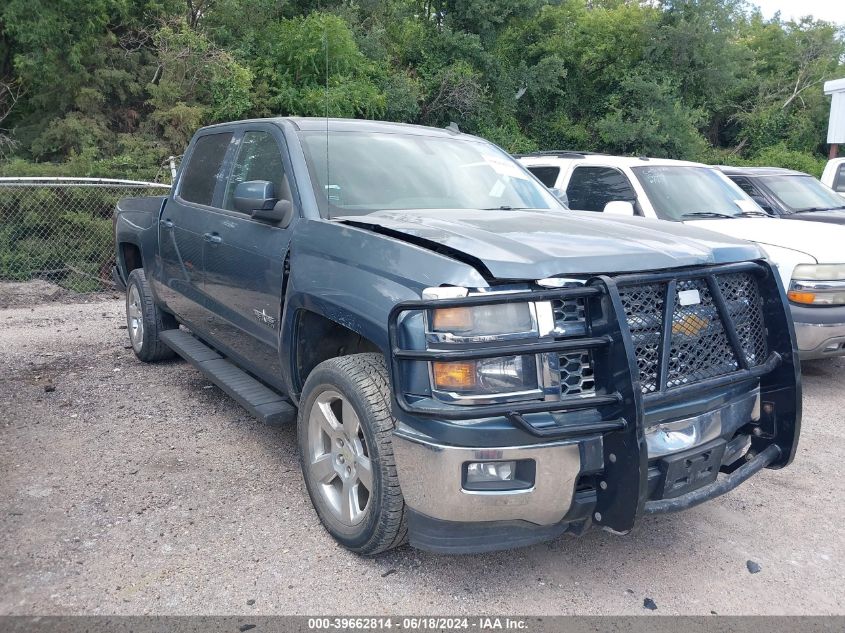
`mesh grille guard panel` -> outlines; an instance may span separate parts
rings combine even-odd
[[[768,356],[769,352],[763,315],[763,300],[756,279],[749,273],[734,273],[717,277],[717,282],[733,319],[749,366],[756,366],[763,363]]]
[[[740,369],[740,364],[707,281],[704,277],[678,280],[671,308],[671,331],[666,388],[694,383],[735,372]],[[620,287],[620,295],[635,349],[642,393],[651,393],[660,390],[660,377],[659,368],[662,355],[664,320],[669,282],[661,282]],[[762,307],[762,299],[756,278],[751,273],[739,272],[716,275],[716,282],[736,331],[747,365],[754,368],[765,362],[768,354]],[[697,296],[698,301],[687,305],[681,299],[686,290]]]
[[[665,284],[648,284],[650,285],[632,286],[621,290],[620,294],[625,311],[627,323],[632,335],[640,377],[641,386],[644,393],[658,391],[658,366],[660,358],[664,305],[666,290]]]

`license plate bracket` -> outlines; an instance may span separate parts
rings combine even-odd
[[[717,439],[702,446],[680,453],[664,457],[657,463],[662,476],[662,482],[658,489],[662,490],[661,498],[671,498],[681,496],[711,483],[717,478],[726,446],[726,441],[722,439]]]

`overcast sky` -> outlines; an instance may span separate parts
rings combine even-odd
[[[764,16],[770,19],[779,9],[783,19],[796,19],[809,14],[816,18],[834,22],[845,26],[845,0],[748,0],[752,3],[760,7]]]

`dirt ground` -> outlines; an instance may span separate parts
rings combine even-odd
[[[452,557],[432,555],[406,547],[375,559],[362,559],[338,547],[321,527],[307,497],[298,467],[293,429],[263,427],[183,361],[144,366],[128,348],[122,302],[112,296],[80,302],[9,299],[7,287],[0,320],[0,614],[480,614],[845,614],[845,528],[845,487],[842,482],[845,359],[804,365],[804,419],[799,455],[788,470],[765,471],[724,497],[680,514],[647,518],[625,538],[594,530],[580,539],[565,536],[551,543],[504,553]],[[748,560],[760,567],[756,574],[749,571]],[[648,598],[657,610],[643,607]]]

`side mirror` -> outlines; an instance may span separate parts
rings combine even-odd
[[[550,192],[562,203],[567,207],[569,207],[569,202],[567,193],[564,189],[556,188],[550,188]]]
[[[239,183],[235,188],[233,199],[234,205],[236,210],[244,213],[253,214],[257,210],[272,210],[278,200],[276,197],[273,183],[269,181],[256,180],[254,181],[248,181]]]
[[[615,200],[607,203],[603,209],[603,213],[622,216],[634,216],[635,212],[633,204],[628,201]]]
[[[289,225],[293,217],[293,206],[290,200],[283,199],[277,201],[271,209],[256,209],[252,211],[252,218],[270,222],[277,224],[280,228],[284,228]]]

